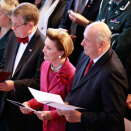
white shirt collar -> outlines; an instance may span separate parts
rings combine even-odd
[[[95,63],[107,52],[106,50],[103,54],[98,57],[94,59],[93,60],[94,64]]]
[[[33,32],[29,35],[28,36],[30,42],[31,39],[35,33],[37,29],[37,28],[33,31],[35,32]]]

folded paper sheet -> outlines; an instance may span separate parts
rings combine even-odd
[[[31,93],[37,101],[41,103],[46,104],[55,108],[63,110],[71,110],[80,109],[84,109],[82,108],[70,105],[65,104],[60,95],[54,94],[49,93],[36,90],[29,87],[28,87]]]

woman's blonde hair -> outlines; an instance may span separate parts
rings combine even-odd
[[[11,16],[12,12],[19,3],[18,4],[18,0],[0,0],[0,6],[2,10],[6,13],[9,18],[11,18]]]
[[[64,51],[64,56],[63,54],[62,58],[65,58],[69,56],[72,52],[74,48],[74,46],[71,38],[69,34],[63,30],[62,29],[58,29],[48,28],[47,33],[47,37],[48,37],[52,40],[56,42],[56,46],[59,51]]]

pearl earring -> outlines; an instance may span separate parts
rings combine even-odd
[[[58,57],[61,59],[61,56]]]

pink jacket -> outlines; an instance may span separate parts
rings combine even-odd
[[[40,82],[41,87],[41,91],[47,92],[55,94],[57,94],[61,95],[62,99],[64,100],[66,96],[69,92],[72,86],[72,83],[75,71],[75,67],[70,63],[68,57],[67,59],[61,68],[52,81],[48,87],[48,75],[51,63],[49,61],[45,61],[42,63],[41,70],[41,84]],[[55,108],[51,107],[50,107],[47,105],[42,106],[44,105],[40,103],[39,103],[34,99],[33,99],[29,101],[30,106],[35,109],[37,110],[41,107],[43,106],[43,111],[51,111],[52,120],[46,121],[43,122],[43,131],[65,131],[65,127],[66,121],[63,117],[58,115]]]

